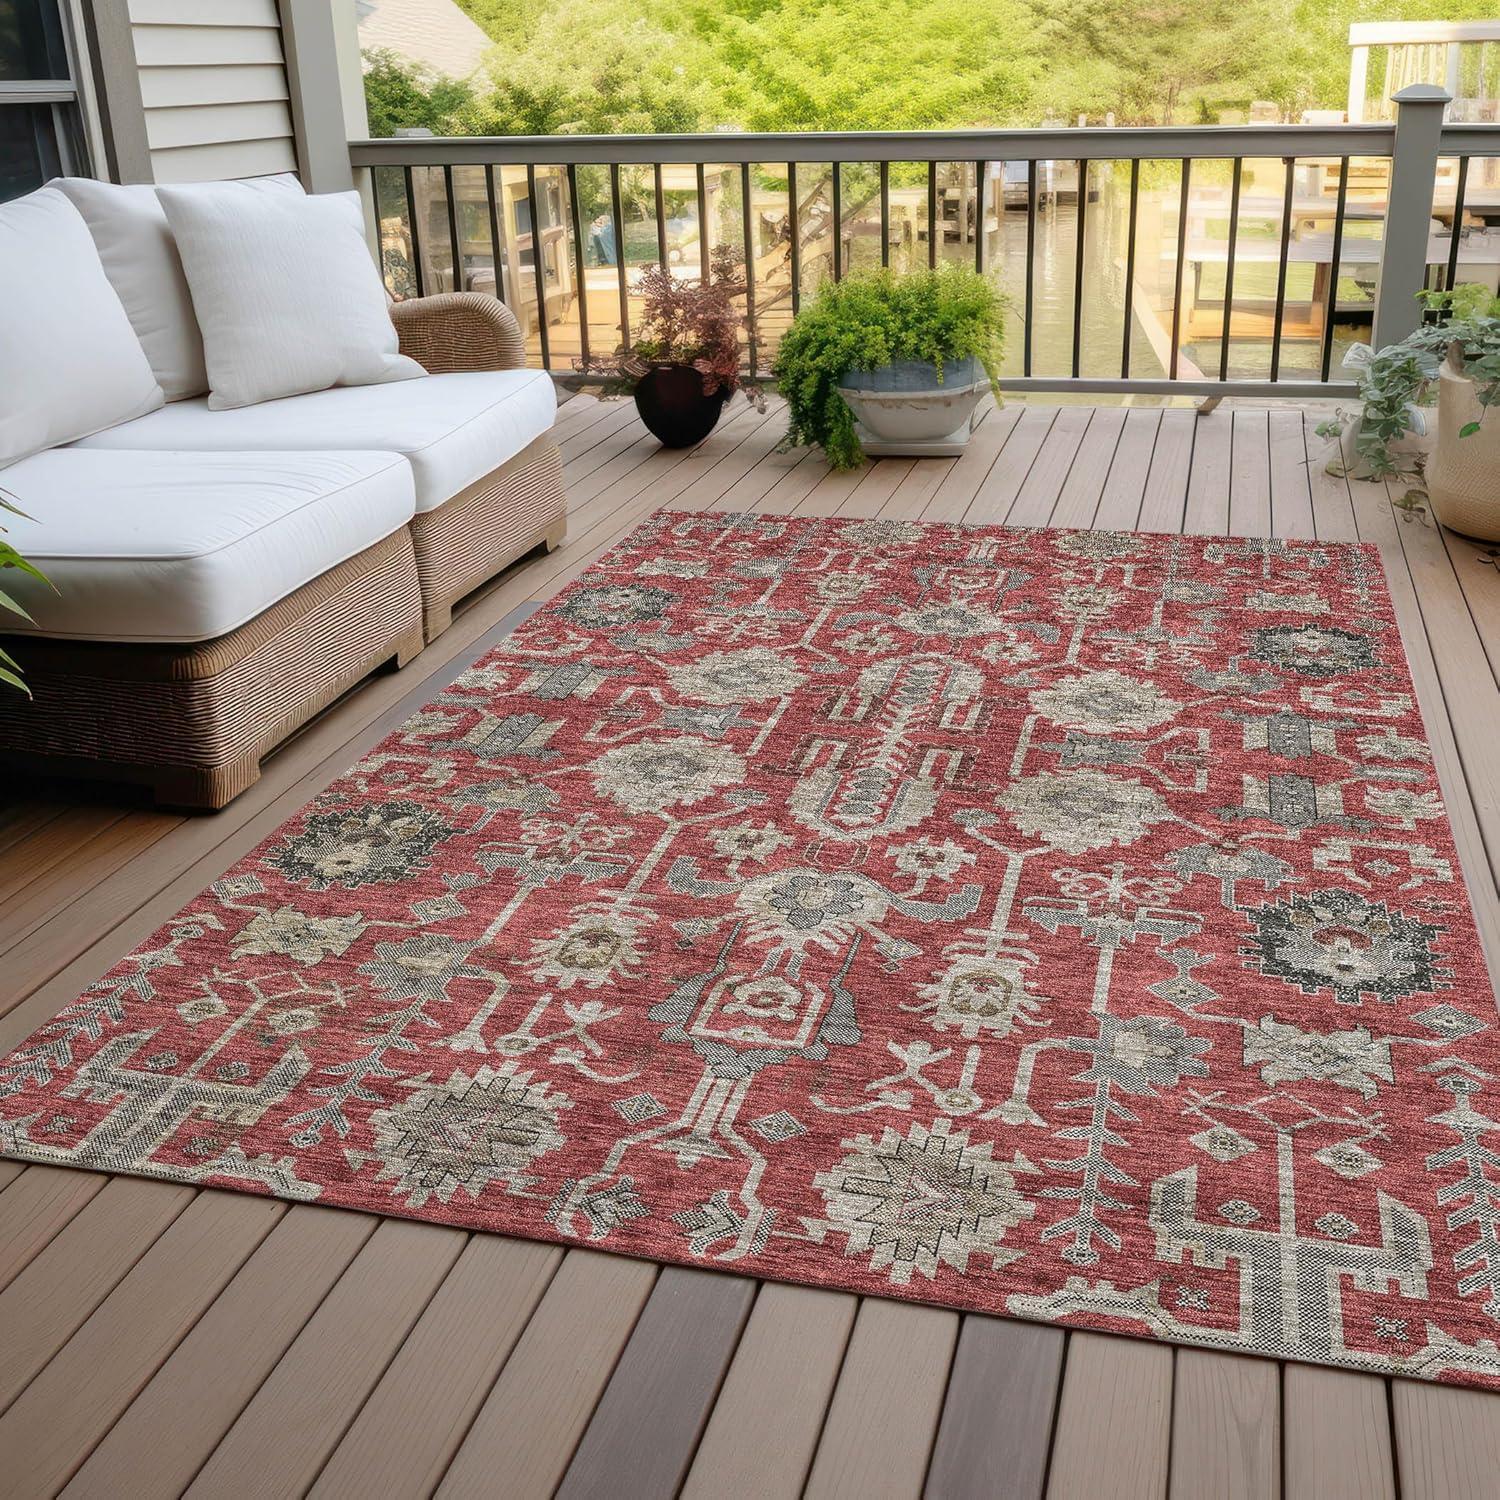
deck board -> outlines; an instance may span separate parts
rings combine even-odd
[[[859,1299],[845,1293],[767,1282],[760,1290],[682,1491],[687,1500],[717,1500],[726,1495],[756,1495],[759,1500],[793,1500],[802,1493],[853,1324]],[[775,1442],[766,1442],[766,1434],[775,1432]]]
[[[59,1490],[287,1211],[286,1204],[260,1197],[202,1193],[190,1203],[0,1419],[0,1453],[7,1484],[18,1494],[52,1494]]]
[[[215,1497],[235,1500],[246,1495],[301,1495],[309,1488],[459,1256],[468,1236],[461,1230],[389,1218],[375,1230],[222,1439],[186,1492],[199,1500]]]
[[[1286,1495],[1287,1500],[1492,1496],[1500,1460],[1500,1398],[1461,1390],[1202,1352],[688,1270],[354,1213],[54,1168],[0,1163],[0,1465],[6,1493],[93,1496],[172,1494],[491,1495],[501,1474],[507,1495],[596,1494],[627,1473],[640,1493],[911,1496]],[[565,546],[527,560],[467,603],[450,631],[400,673],[375,678],[325,712],[266,764],[263,780],[216,818],[181,818],[48,787],[0,811],[0,1048],[13,1045],[100,975],[484,649],[498,625],[555,593],[657,507],[1112,527],[1370,541],[1380,547],[1486,950],[1500,956],[1500,575],[1485,551],[1393,511],[1386,491],[1326,474],[1326,445],[1297,410],[989,406],[960,459],[887,461],[833,476],[817,455],[782,450],[783,414],[737,406],[698,450],[667,453],[644,438],[631,405],[580,396],[558,416],[573,501]]]
[[[476,1234],[469,1242],[323,1470],[310,1494],[318,1497],[427,1494],[437,1485],[559,1266],[564,1252],[559,1247]]]
[[[960,1321],[958,1314],[941,1309],[865,1297],[857,1315],[805,1491],[808,1500],[862,1500],[871,1496],[916,1496],[921,1490],[944,1398]]]
[[[1049,1470],[1048,1500],[1087,1500],[1107,1494],[1113,1500],[1166,1500],[1169,1469],[1174,1352],[1168,1345],[1085,1333],[1070,1334]]]
[[[1310,1366],[1287,1365],[1283,1379],[1283,1462],[1286,1500],[1396,1500],[1387,1382],[1377,1377]]]
[[[1012,1500],[1042,1500],[1054,1417],[1058,1397],[1066,1336],[1061,1329],[971,1314],[963,1323],[925,1489],[928,1500],[962,1500],[968,1496],[1004,1494]]]
[[[557,1493],[568,1500],[584,1500],[613,1493],[652,1495],[676,1493],[684,1479],[754,1300],[756,1283],[746,1278],[673,1265],[661,1272]]]
[[[1177,1353],[1174,1371],[1170,1494],[1177,1500],[1192,1500],[1210,1494],[1222,1500],[1276,1500],[1280,1489],[1280,1383],[1274,1362],[1184,1348]]]
[[[550,1496],[562,1478],[657,1279],[657,1268],[645,1262],[580,1249],[569,1251],[512,1354],[508,1358],[443,1479],[437,1493],[452,1500],[493,1496],[496,1475],[506,1475],[506,1495],[516,1500]]]
[[[299,1204],[289,1209],[230,1284],[172,1353],[83,1464],[65,1492],[73,1500],[116,1500],[120,1497],[179,1493],[186,1488],[380,1223],[374,1216]]]
[[[7,1286],[53,1239],[103,1187],[109,1179],[97,1173],[37,1165],[23,1167],[18,1163],[9,1163],[15,1178],[0,1208],[0,1290]]]

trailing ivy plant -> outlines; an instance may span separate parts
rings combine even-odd
[[[1500,300],[1479,284],[1462,284],[1446,292],[1423,292],[1417,298],[1427,310],[1440,314],[1444,321],[1426,323],[1399,342],[1380,348],[1363,368],[1359,384],[1363,407],[1354,441],[1355,451],[1373,478],[1386,478],[1405,472],[1401,468],[1393,445],[1413,429],[1411,407],[1423,404],[1452,344],[1459,346],[1465,374],[1474,382],[1476,397],[1483,410],[1500,402]],[[1322,436],[1338,436],[1350,414],[1341,412],[1317,429]],[[1461,427],[1460,436],[1470,436],[1480,428],[1478,420]]]
[[[15,570],[28,574],[51,587],[50,582],[41,571],[23,557],[13,545],[4,539],[4,527],[0,525],[0,571]],[[31,695],[21,675],[22,668],[4,649],[0,647],[0,682]],[[30,620],[30,613],[4,589],[0,587],[0,609]],[[25,517],[25,513],[8,499],[5,491],[0,491],[0,510]]]
[[[1002,352],[1005,299],[990,280],[970,268],[953,266],[898,275],[885,269],[851,275],[838,283],[827,283],[797,315],[782,340],[771,371],[788,406],[787,446],[820,445],[833,469],[852,469],[864,461],[852,413],[839,392],[839,380],[851,371],[869,371],[900,360],[932,363],[941,383],[943,362],[976,357],[994,385]]]

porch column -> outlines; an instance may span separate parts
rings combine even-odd
[[[1396,127],[1371,345],[1377,349],[1401,339],[1420,325],[1423,312],[1415,296],[1425,286],[1434,188],[1445,108],[1452,98],[1444,88],[1429,84],[1413,84],[1395,93]],[[1333,266],[1330,272],[1336,279],[1339,267]]]
[[[330,0],[278,0],[283,46],[300,177],[307,192],[346,191],[353,185],[334,15]]]

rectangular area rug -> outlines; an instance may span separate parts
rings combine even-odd
[[[1376,551],[1357,545],[661,513],[633,534],[0,1064],[0,1149],[17,1158],[246,1190],[806,1283],[1249,1353],[1500,1386],[1500,1177],[1496,1008]]]

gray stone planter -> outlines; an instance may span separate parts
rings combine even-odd
[[[888,456],[948,457],[961,454],[969,436],[974,411],[989,382],[977,358],[944,362],[942,381],[931,363],[912,361],[895,362],[870,371],[850,371],[840,381],[840,392],[856,417],[857,433],[865,453],[873,457]]]

